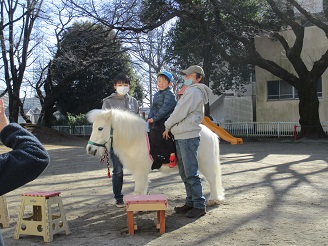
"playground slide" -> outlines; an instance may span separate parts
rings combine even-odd
[[[209,128],[209,129],[215,133],[221,138],[226,141],[231,143],[232,144],[243,144],[243,142],[242,138],[236,138],[229,134],[227,131],[213,123],[210,119],[209,117],[205,116],[202,122],[202,124],[203,124]]]

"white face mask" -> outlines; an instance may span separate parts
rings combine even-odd
[[[184,84],[188,86],[190,86],[191,85],[193,81],[192,78],[188,79],[185,78],[184,80]]]
[[[116,92],[121,95],[126,95],[129,91],[129,86],[119,86],[116,88]]]

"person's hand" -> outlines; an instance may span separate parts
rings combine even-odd
[[[165,138],[167,141],[170,137],[169,134],[169,130],[165,130],[162,135],[164,139]]]
[[[9,122],[5,114],[5,112],[4,103],[2,99],[0,97],[0,132],[1,132],[3,128],[9,124]]]
[[[151,118],[146,121],[149,123],[153,123],[154,122],[152,118]]]

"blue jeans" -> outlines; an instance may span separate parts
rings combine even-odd
[[[187,197],[186,198],[186,205],[200,209],[204,209],[206,207],[205,202],[205,198],[203,195],[203,190],[200,177],[199,177],[197,156],[200,139],[198,136],[197,138],[185,139],[180,139],[176,140],[176,146],[178,162],[179,173],[183,182],[184,182]]]
[[[114,196],[114,197],[117,201],[119,200],[123,200],[122,185],[123,187],[123,166],[117,155],[114,152],[112,148],[110,148],[110,157],[112,164],[113,168],[112,173],[112,185]]]

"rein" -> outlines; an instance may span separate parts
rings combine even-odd
[[[88,144],[93,145],[98,147],[102,147],[105,148],[105,151],[103,155],[100,159],[100,161],[101,163],[105,161],[106,158],[106,163],[108,171],[108,178],[111,178],[110,169],[110,161],[108,151],[106,147],[107,142],[106,142],[103,144],[95,143],[97,142],[88,141]],[[113,141],[113,129],[114,128],[110,127],[110,135],[111,145]]]
[[[100,161],[101,163],[104,162],[105,158],[106,159],[106,163],[108,171],[108,178],[111,178],[110,169],[110,164],[108,152],[107,148],[105,148],[105,152],[103,156],[101,157]]]

